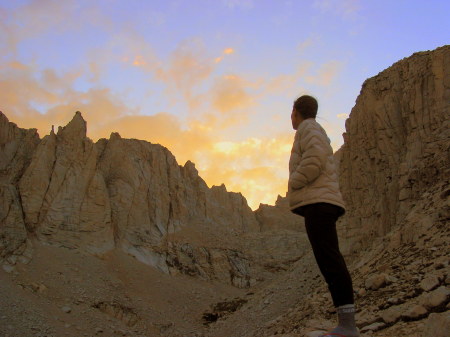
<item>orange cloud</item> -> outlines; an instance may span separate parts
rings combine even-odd
[[[109,138],[111,132],[117,132],[124,138],[131,138],[145,140],[154,143],[161,144],[169,149],[176,157],[179,163],[182,164],[188,160],[194,161],[197,153],[209,150],[210,144],[212,143],[211,136],[209,131],[196,126],[186,128],[182,128],[180,122],[176,116],[168,113],[160,113],[149,116],[138,115],[122,116],[105,124],[101,127],[91,132],[92,136],[96,139],[101,138]]]
[[[260,203],[268,203],[272,204],[278,194],[285,195],[287,188],[287,165],[291,149],[293,134],[281,134],[273,137],[252,137],[240,142],[224,141],[218,141],[213,144],[206,160],[204,159],[199,169],[202,175],[209,184],[219,184],[225,181],[228,190],[242,192],[247,199],[252,208],[257,208]]]
[[[250,106],[253,102],[251,95],[247,92],[246,87],[245,81],[241,78],[235,75],[228,75],[217,80],[212,90],[212,106],[220,112],[227,112],[235,109],[239,109],[244,108]]]
[[[169,63],[167,67],[162,66],[157,69],[156,72],[157,77],[170,85],[175,85],[176,88],[187,92],[191,86],[197,85],[209,77],[213,69],[212,65],[205,56],[204,47],[200,40],[194,40],[196,39],[186,41],[178,46],[176,50],[172,54]]]
[[[80,92],[73,89],[73,84],[81,75],[81,71],[75,71],[61,75],[56,74],[53,70],[47,69],[40,72],[40,76],[35,76],[38,71],[34,67],[21,64],[19,67],[5,69],[1,72],[0,83],[0,96],[1,108],[4,113],[21,127],[28,128],[37,128],[41,135],[47,134],[50,130],[52,125],[65,125],[73,116],[74,112],[78,110],[82,111],[86,119],[90,122],[90,126],[94,129],[109,120],[132,111],[121,102],[107,89],[91,89],[85,92]],[[38,111],[37,106],[42,107]]]
[[[144,59],[143,56],[139,55],[135,57],[133,63],[134,66],[139,66],[137,67],[147,65],[147,63]]]
[[[232,48],[227,48],[223,50],[223,55],[219,57],[216,57],[214,60],[215,63],[219,63],[223,60],[225,55],[229,55],[234,53],[234,49]]]

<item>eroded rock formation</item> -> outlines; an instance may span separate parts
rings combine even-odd
[[[396,63],[376,76],[365,81],[360,94],[346,124],[345,143],[339,152],[340,160],[340,185],[348,210],[341,222],[341,230],[347,253],[355,252],[373,243],[378,244],[384,235],[403,222],[419,199],[437,184],[443,184],[441,191],[447,190],[450,178],[450,154],[449,150],[450,128],[450,46],[444,46],[433,51],[417,53]],[[448,209],[436,209],[424,223],[436,221],[440,213],[449,211]]]
[[[19,128],[14,124],[9,122],[4,114],[0,113],[0,259],[10,256],[15,252],[25,252],[26,245],[27,233],[24,220],[20,196],[16,187],[19,180],[29,163],[31,156],[39,142],[39,137],[36,129],[24,130]]]
[[[209,188],[199,175],[193,163],[189,161],[183,166],[178,165],[174,156],[164,146],[134,139],[123,139],[116,133],[111,134],[110,140],[102,139],[95,143],[86,136],[86,123],[78,111],[70,123],[40,140],[35,130],[23,130],[7,120],[5,115],[0,114],[1,146],[1,178],[0,257],[14,263],[15,259],[22,254],[34,239],[47,244],[86,251],[95,254],[103,254],[117,247],[132,255],[142,262],[168,273],[180,272],[208,279],[218,279],[240,287],[247,287],[255,282],[258,266],[264,269],[265,261],[256,263],[249,258],[261,247],[245,245],[242,238],[244,234],[260,232],[260,225],[241,193],[228,192],[224,185]],[[291,247],[280,247],[281,255],[274,249],[274,256],[269,256],[271,263],[275,260],[283,264],[286,260],[298,258],[302,254],[293,241]],[[263,240],[255,240],[256,244],[263,244]]]

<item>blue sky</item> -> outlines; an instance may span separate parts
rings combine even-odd
[[[326,128],[335,151],[342,145],[345,120],[353,106],[364,80],[375,75],[397,61],[418,51],[430,50],[449,43],[450,29],[450,2],[441,0],[410,1],[315,0],[311,1],[227,0],[130,1],[114,0],[92,1],[55,0],[13,1],[0,1],[0,108],[10,120],[25,128],[37,127],[41,136],[47,135],[52,125],[65,125],[79,109],[88,123],[88,136],[95,140],[117,130],[124,137],[143,139],[167,146],[175,155],[182,166],[187,159],[194,161],[200,174],[209,185],[224,183],[229,190],[242,192],[253,208],[262,203],[273,203],[278,194],[286,193],[287,165],[293,133],[290,124],[290,113],[293,100],[300,94],[312,94],[319,99],[319,121]]]

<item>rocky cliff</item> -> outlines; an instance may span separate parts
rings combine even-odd
[[[39,143],[39,137],[36,129],[26,130],[18,128],[15,124],[9,123],[4,115],[0,112],[0,216],[0,259],[10,256],[16,252],[20,253],[25,252],[27,236],[27,232],[24,221],[20,195],[17,189],[17,185],[20,179],[30,162],[32,154]]]
[[[356,252],[373,244],[378,245],[386,234],[404,222],[419,200],[437,189],[446,194],[450,177],[450,154],[449,150],[450,128],[450,46],[445,46],[430,52],[417,53],[396,63],[376,76],[365,81],[349,117],[346,122],[345,142],[338,155],[340,159],[340,185],[347,207],[347,212],[340,226],[346,253]],[[436,209],[426,218],[419,220],[425,226],[448,216],[448,209]]]
[[[123,139],[116,133],[95,143],[86,137],[86,123],[78,111],[68,125],[50,133],[41,140],[35,130],[24,130],[9,122],[4,114],[0,113],[0,194],[1,198],[0,221],[0,257],[13,264],[19,256],[30,256],[33,241],[84,251],[100,255],[118,247],[145,263],[168,273],[181,272],[209,279],[217,279],[241,287],[248,287],[264,274],[266,261],[253,261],[250,257],[268,249],[261,240],[256,240],[256,247],[245,243],[253,238],[242,239],[246,236],[259,236],[260,224],[240,193],[228,192],[224,185],[209,188],[199,176],[194,164],[188,161],[184,166],[179,166],[174,156],[163,146],[133,139]],[[301,233],[293,235],[290,245],[280,247],[281,260],[269,254],[270,265],[275,260],[283,264],[287,254],[289,260],[302,254],[295,241]]]

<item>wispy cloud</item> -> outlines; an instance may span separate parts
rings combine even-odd
[[[245,82],[242,78],[236,75],[228,75],[221,78],[217,79],[213,87],[211,92],[212,98],[212,105],[214,109],[222,113],[231,111],[232,110],[247,107],[252,104],[252,96],[247,92]]]
[[[303,61],[297,65],[293,72],[288,74],[281,74],[266,80],[265,90],[266,89],[265,94],[270,94],[289,93],[293,90],[296,92],[304,90],[297,84],[306,77],[309,73],[313,65],[313,63],[309,61]]]
[[[313,5],[316,8],[324,12],[331,12],[344,17],[347,18],[354,16],[360,10],[361,6],[361,0],[314,0]]]
[[[0,11],[0,17],[4,17],[7,19],[2,21],[0,27],[6,31],[7,38],[6,43],[8,52],[15,54],[18,44],[27,39],[30,39],[51,31],[58,31],[59,34],[69,31],[79,31],[86,28],[86,23],[92,26],[101,27],[105,29],[110,29],[112,25],[111,21],[98,7],[94,6],[87,8],[82,8],[77,1],[73,0],[60,1],[56,0],[34,0],[27,2],[11,11],[4,10]]]
[[[217,57],[214,59],[215,63],[218,63],[222,61],[226,55],[229,55],[234,54],[235,50],[232,48],[226,48],[225,50],[224,48],[222,55],[218,57]]]
[[[297,48],[300,53],[302,53],[317,42],[319,39],[319,37],[315,35],[316,36],[312,36],[304,40],[298,44]]]
[[[334,79],[342,68],[344,63],[337,61],[329,61],[321,66],[318,71],[316,75],[309,75],[304,78],[309,83],[318,84],[324,86],[329,86]]]
[[[253,0],[222,0],[222,2],[226,7],[231,8],[235,8],[250,9],[254,7],[254,5],[255,5]]]

